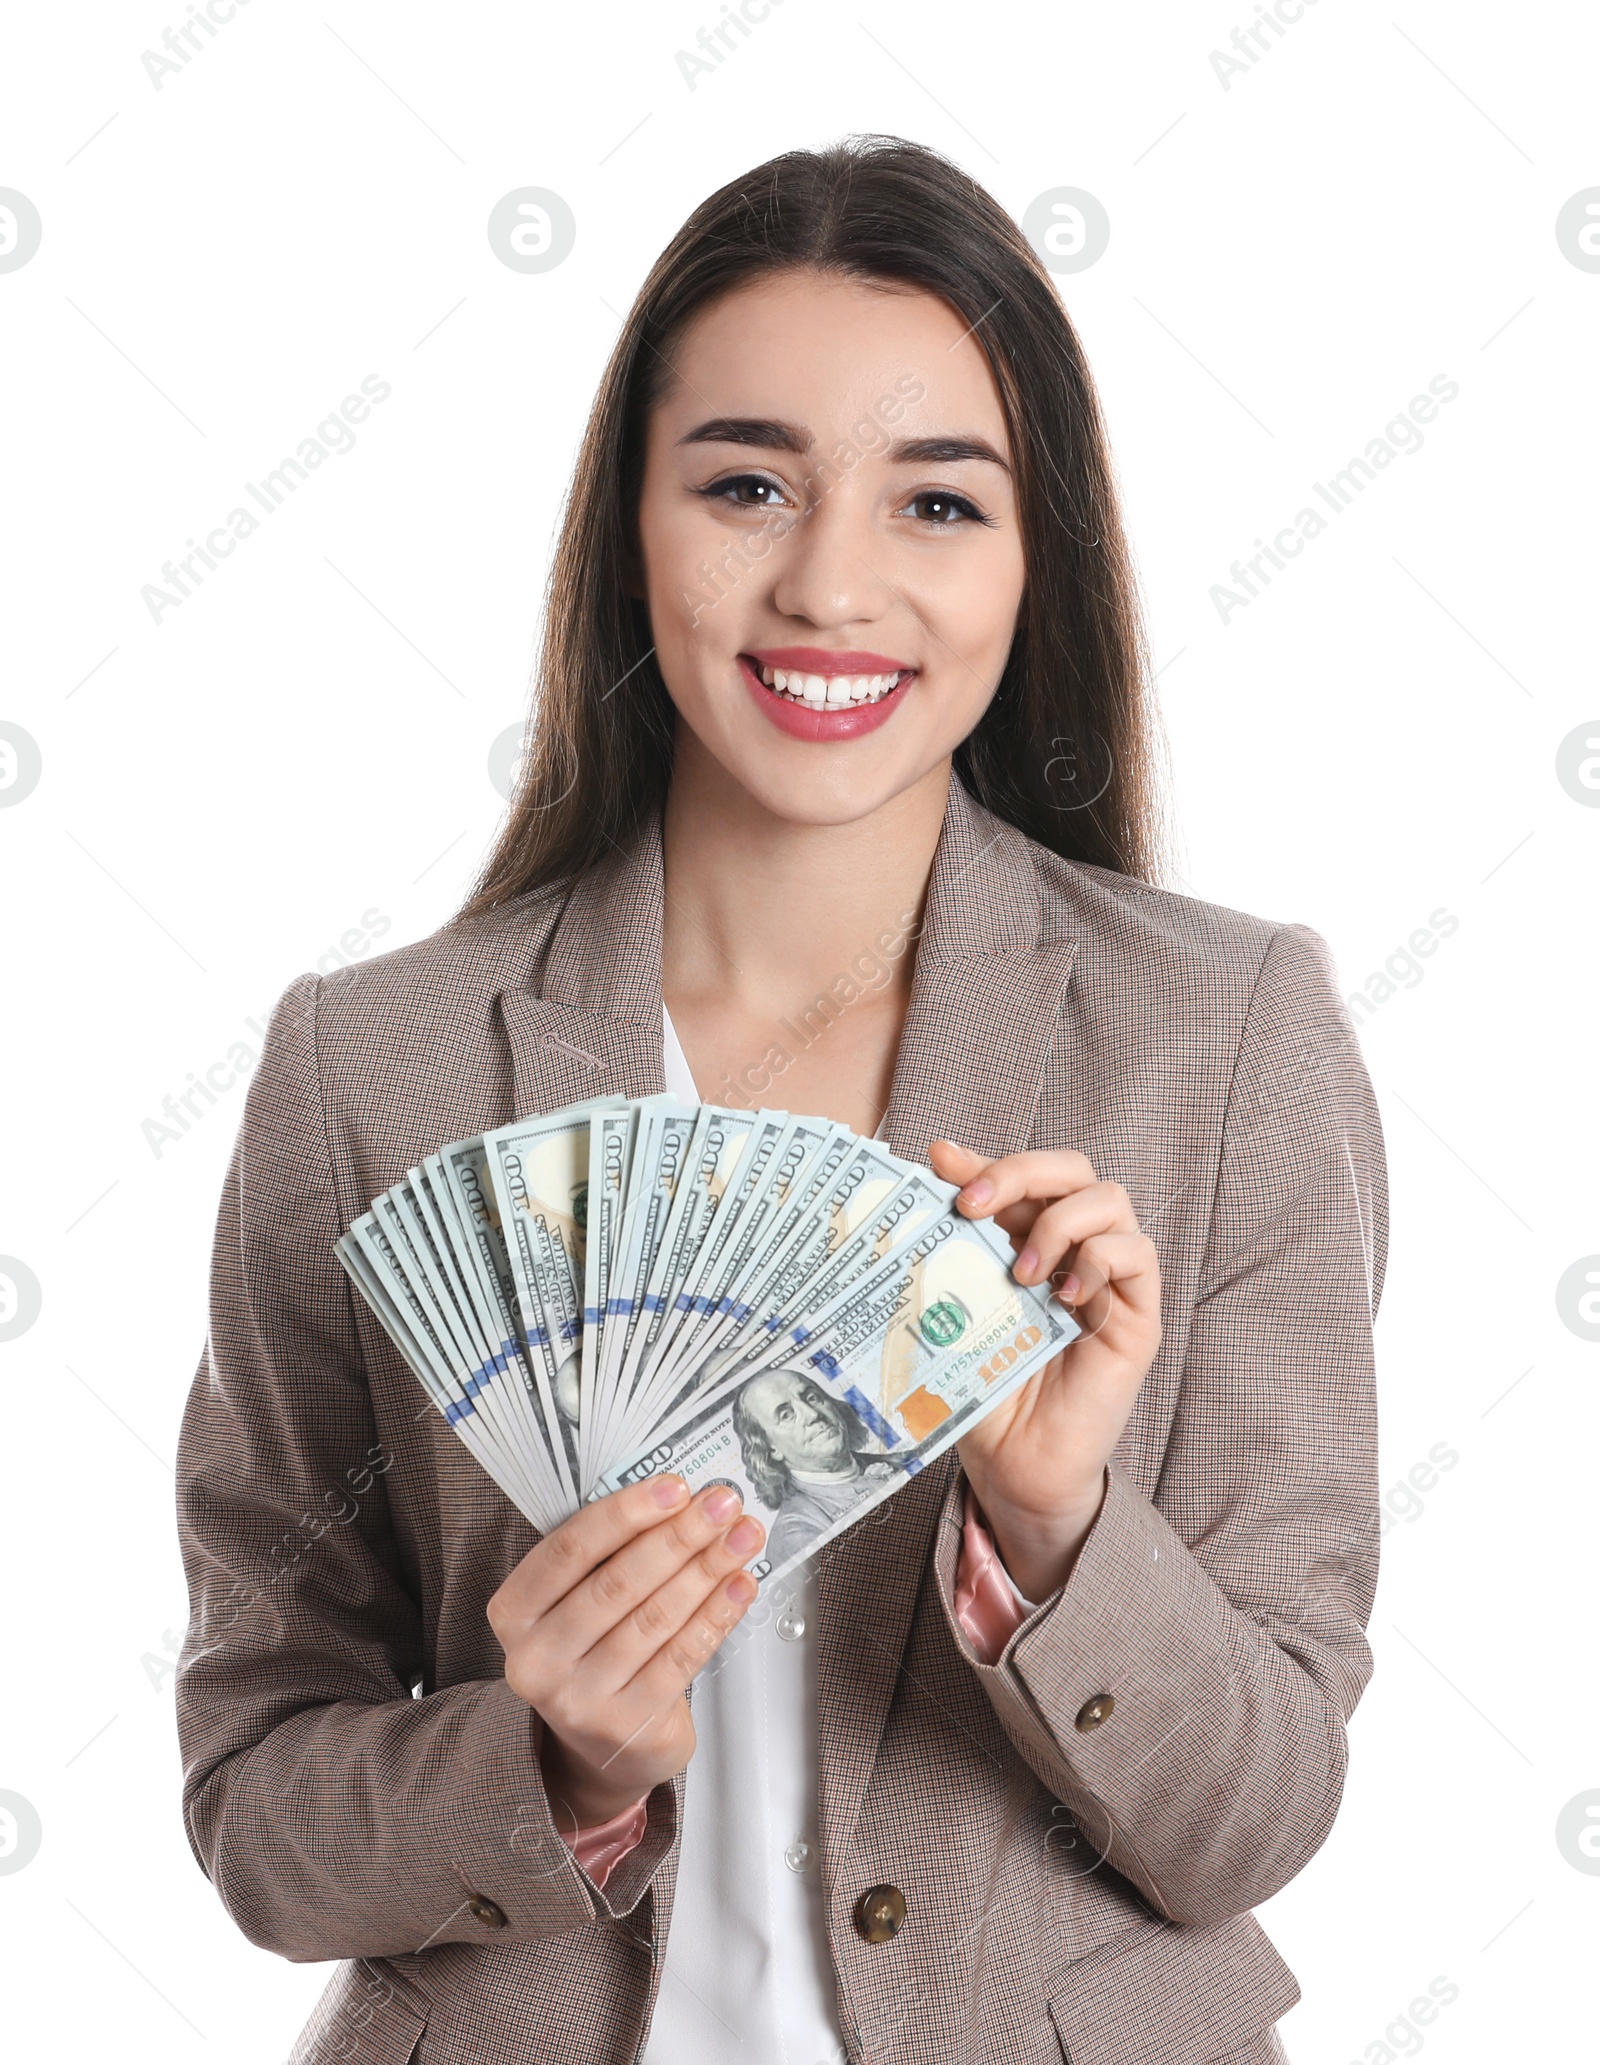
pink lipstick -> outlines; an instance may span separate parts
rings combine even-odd
[[[918,671],[893,657],[866,651],[797,646],[759,649],[739,656],[741,676],[771,722],[790,735],[819,743],[854,738],[878,728],[897,708]]]

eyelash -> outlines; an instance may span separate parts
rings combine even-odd
[[[983,513],[969,498],[949,490],[923,490],[912,498],[912,503],[938,500],[949,504],[959,512],[959,521],[924,518],[915,519],[929,529],[955,529],[968,522],[994,527],[996,519]],[[750,484],[783,493],[779,484],[757,474],[742,473],[723,478],[692,491],[708,501],[726,499],[734,506],[764,510],[777,506],[771,503],[741,501],[727,493],[731,489]]]

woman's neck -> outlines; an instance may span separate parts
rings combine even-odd
[[[947,762],[865,819],[838,825],[797,824],[776,816],[734,782],[709,755],[692,747],[678,756],[665,812],[663,985],[676,1018],[679,999],[711,998],[753,1016],[784,1015],[845,976],[909,994],[914,942],[944,814],[950,773]]]
[[[854,824],[794,824],[769,812],[706,753],[691,746],[676,758],[663,829],[667,899],[663,916],[663,968],[668,994],[715,993],[756,1010],[785,1009],[798,996],[825,989],[863,954],[879,953],[879,935],[912,932],[919,922],[950,787],[949,762],[942,762],[918,783]],[[911,954],[896,957],[897,974]]]
[[[693,745],[677,756],[664,822],[663,992],[701,1097],[739,1108],[774,1107],[832,1119],[865,1136],[877,1130],[890,1104],[900,1038],[911,996],[916,941],[948,792],[948,761],[869,817],[836,826],[797,825],[766,810]]]

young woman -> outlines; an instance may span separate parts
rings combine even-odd
[[[1092,382],[1053,285],[1000,207],[944,159],[889,138],[767,163],[699,208],[644,283],[597,397],[554,568],[531,758],[479,889],[456,922],[340,982],[301,978],[276,1013],[220,1213],[210,1337],[184,1425],[178,1496],[193,1610],[179,1698],[190,1841],[241,1928],[290,1959],[345,1959],[295,2056],[465,2065],[874,2061],[1266,2061],[1298,1988],[1250,1914],[1316,1852],[1338,1807],[1377,1565],[1371,1338],[1387,1229],[1379,1120],[1319,938],[1157,889],[1150,713],[1134,586]],[[808,1583],[747,1620],[763,1529],[730,1498],[651,1481],[595,1504],[541,1541],[440,1420],[343,1280],[333,1242],[373,1196],[439,1143],[581,1098],[660,1092],[827,1115],[931,1165],[1010,1235],[1021,1282],[1054,1284],[1084,1332],[1016,1397],[817,1557]],[[864,1467],[849,1425],[800,1378],[754,1386],[740,1427],[799,1527],[825,1525],[829,1484]]]

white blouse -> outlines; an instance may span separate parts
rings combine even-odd
[[[817,1750],[814,1577],[807,1565],[775,1604],[759,1598],[710,1665],[693,1682],[691,1705],[698,1743],[687,1771],[677,1884],[662,1981],[642,2065],[837,2065],[843,2058],[817,1848]],[[685,1102],[700,1101],[684,1052],[663,1006],[664,1087]]]

